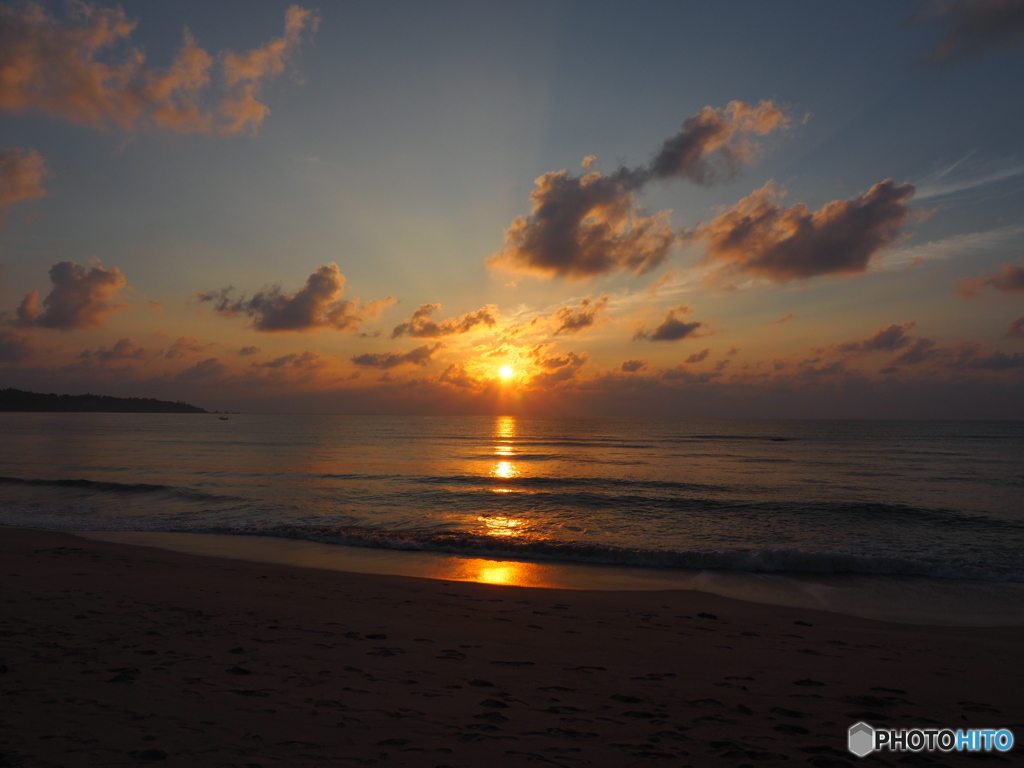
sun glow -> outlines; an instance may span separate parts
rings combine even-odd
[[[501,377],[506,379],[512,377],[514,372],[510,366],[502,366],[499,372]]]

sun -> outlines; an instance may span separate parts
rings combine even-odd
[[[512,377],[514,372],[510,366],[502,366],[499,372],[501,377],[506,379]]]

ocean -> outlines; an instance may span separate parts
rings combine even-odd
[[[682,572],[804,575],[855,574],[997,584],[1024,584],[1024,422],[560,419],[265,415],[197,415],[0,413],[0,524],[70,531],[130,531],[252,535],[353,547],[551,563],[577,563]]]

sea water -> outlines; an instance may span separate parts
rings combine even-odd
[[[253,535],[328,545],[555,564],[575,563],[645,569],[644,573],[775,575],[810,580],[852,576],[927,579],[929,584],[1024,585],[1024,422],[563,419],[254,415],[206,415],[6,413],[0,416],[0,524],[71,531],[123,531]]]

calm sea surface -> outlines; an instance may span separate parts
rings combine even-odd
[[[212,415],[18,414],[0,414],[0,524],[67,530],[123,530],[258,534],[357,546],[626,565],[770,572],[894,574],[1024,582],[1024,423],[731,420],[664,420],[377,417],[238,415],[225,422]]]

